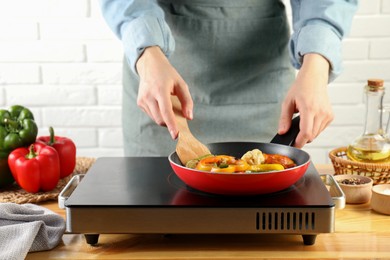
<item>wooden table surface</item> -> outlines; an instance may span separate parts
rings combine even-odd
[[[60,244],[53,250],[42,252],[29,253],[26,259],[153,259],[281,259],[390,259],[390,216],[377,213],[371,210],[369,203],[356,205],[347,204],[345,208],[336,210],[335,233],[318,234],[315,245],[309,246],[304,246],[300,235],[273,235],[267,234],[261,235],[175,235],[167,237],[159,235],[133,235],[129,234],[115,235],[100,234],[99,244],[92,246],[86,243],[83,235],[65,234]],[[39,204],[65,217],[65,211],[58,208],[57,201]],[[332,165],[317,165],[316,167],[320,174],[333,173]]]

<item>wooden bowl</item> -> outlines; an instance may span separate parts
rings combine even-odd
[[[353,175],[348,174],[344,175],[335,175],[334,177],[343,191],[346,199],[346,203],[355,204],[366,203],[370,201],[372,195],[372,191],[373,181],[371,178],[365,176],[359,175]]]
[[[390,184],[381,184],[373,186],[372,191],[371,208],[376,211],[383,214],[390,215]]]

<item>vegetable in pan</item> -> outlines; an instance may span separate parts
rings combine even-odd
[[[278,154],[267,154],[263,153],[258,149],[254,149],[246,153],[239,159],[232,156],[226,155],[206,155],[202,157],[189,161],[186,165],[186,167],[203,171],[209,171],[215,173],[247,173],[256,172],[277,171],[282,170],[296,166],[295,162],[290,158],[286,156]]]
[[[214,156],[209,156],[200,160],[196,165],[195,169],[205,171],[218,172],[218,173],[222,172],[229,173],[238,172],[242,172],[247,170],[249,166],[247,162],[246,161],[241,159],[237,159],[231,156],[223,155],[218,155]]]

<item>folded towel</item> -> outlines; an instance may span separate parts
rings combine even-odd
[[[28,252],[42,251],[52,249],[58,245],[65,230],[65,221],[61,216],[41,206],[30,204],[0,203],[0,260],[14,260],[25,259]]]

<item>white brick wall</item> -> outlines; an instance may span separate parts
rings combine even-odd
[[[22,104],[32,108],[39,126],[39,135],[48,135],[48,126],[54,126],[57,134],[71,137],[77,143],[79,156],[101,156],[122,155],[121,113],[122,47],[101,17],[98,0],[0,0],[0,107],[6,108],[14,104]],[[386,83],[390,82],[390,0],[361,0],[358,13],[354,19],[351,34],[343,43],[344,73],[328,87],[336,118],[332,124],[312,143],[305,147],[315,163],[329,163],[328,152],[333,148],[346,145],[362,131],[364,106],[363,101],[363,87],[367,78],[376,77],[385,79]],[[386,98],[386,103],[390,105],[390,94]]]
[[[76,142],[79,156],[99,156],[122,155],[121,112],[121,66],[123,54],[121,43],[116,39],[103,20],[96,0],[69,0],[65,1],[57,0],[0,0],[0,106],[6,108],[14,104],[20,104],[30,107],[33,111],[39,126],[39,135],[47,135],[49,126],[55,127],[56,133],[70,137]]]

